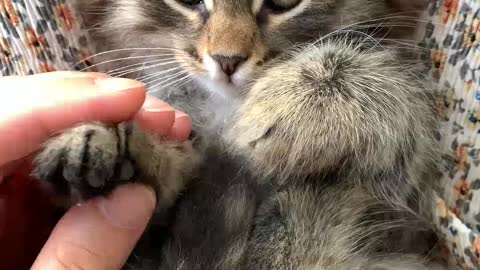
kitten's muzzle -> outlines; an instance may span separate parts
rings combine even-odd
[[[228,56],[220,55],[216,54],[218,55],[212,55],[212,57],[220,66],[223,72],[229,77],[234,74],[238,67],[248,59],[247,57],[241,56]]]

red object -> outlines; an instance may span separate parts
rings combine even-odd
[[[40,187],[38,182],[24,174],[18,173],[0,185],[0,269],[29,269],[43,245],[47,239],[57,220],[57,215],[46,194]]]

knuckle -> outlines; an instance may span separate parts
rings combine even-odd
[[[109,260],[103,255],[95,252],[82,245],[72,242],[66,241],[59,244],[55,253],[57,262],[61,270],[85,270],[89,269],[102,270],[106,270],[115,269],[113,266],[108,264]]]

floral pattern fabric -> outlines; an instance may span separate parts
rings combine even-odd
[[[418,29],[420,46],[427,48],[421,55],[428,64],[428,81],[437,93],[438,114],[442,125],[442,149],[445,154],[444,159],[446,166],[442,177],[437,184],[436,191],[435,218],[434,222],[443,240],[446,253],[453,265],[465,270],[480,269],[480,86],[480,0],[430,0],[422,24]],[[87,35],[68,0],[0,0],[0,76],[33,74],[58,70],[81,70],[89,65],[90,48]]]
[[[422,37],[420,45],[427,48],[422,55],[428,66],[428,82],[436,92],[436,101],[438,115],[441,121],[441,147],[444,154],[443,161],[443,176],[436,184],[435,224],[442,238],[446,253],[449,257],[452,270],[456,265],[460,269],[480,269],[480,108],[480,89],[479,85],[480,67],[480,0],[430,0],[428,8],[425,13],[424,25],[419,28]]]
[[[85,31],[81,29],[81,23],[67,0],[0,0],[0,76],[17,75],[25,75],[60,70],[79,70],[84,68],[90,54],[88,38]]]

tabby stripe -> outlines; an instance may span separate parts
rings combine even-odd
[[[80,178],[85,179],[87,175],[85,175],[88,170],[88,168],[89,162],[91,158],[89,155],[90,144],[92,137],[96,134],[95,130],[90,130],[86,133],[84,138],[85,140],[82,156],[82,161],[79,174]]]

